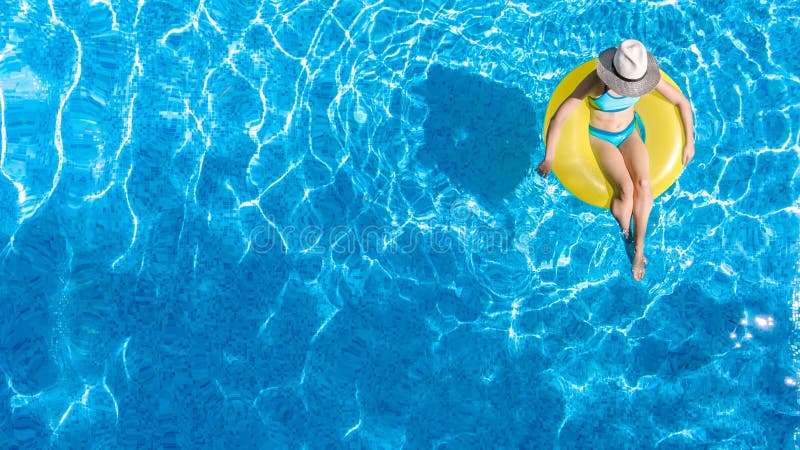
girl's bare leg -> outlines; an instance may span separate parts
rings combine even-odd
[[[650,182],[649,165],[649,154],[637,130],[622,143],[619,148],[623,156],[632,180],[634,189],[633,202],[633,210],[635,249],[632,267],[633,278],[638,281],[643,278],[647,261],[644,253],[646,232],[650,213],[653,205],[653,194]]]
[[[617,221],[626,240],[630,240],[630,226],[634,200],[634,185],[622,154],[619,149],[610,143],[594,136],[590,136],[590,143],[596,158],[603,172],[614,188],[614,194],[610,207],[612,214]]]

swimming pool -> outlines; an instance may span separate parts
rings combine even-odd
[[[800,60],[793,46],[800,4],[779,1],[605,3],[601,2],[355,1],[13,1],[0,7],[0,247],[0,448],[131,448],[790,448],[797,444],[798,409],[799,233]],[[628,36],[641,39],[694,103],[698,154],[675,185],[654,203],[647,250],[651,264],[642,283],[634,282],[611,215],[572,198],[553,177],[544,181],[531,170],[543,153],[541,129],[548,96],[569,69]]]

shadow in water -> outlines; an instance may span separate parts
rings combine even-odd
[[[418,158],[422,163],[440,169],[457,185],[467,190],[491,208],[498,205],[524,177],[531,163],[529,154],[532,149],[539,146],[541,135],[535,124],[533,103],[519,89],[507,87],[472,74],[468,74],[438,66],[432,66],[429,70],[427,80],[414,90],[415,94],[423,95],[429,107],[429,115],[425,123],[425,145],[418,151]]]

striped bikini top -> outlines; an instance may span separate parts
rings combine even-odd
[[[640,97],[619,97],[611,95],[608,91],[608,87],[606,87],[603,94],[598,98],[588,97],[589,106],[597,110],[607,112],[618,112],[623,111],[631,107],[639,101]]]

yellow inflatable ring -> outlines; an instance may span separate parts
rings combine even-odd
[[[589,144],[588,126],[590,118],[589,104],[585,100],[583,105],[577,108],[565,122],[557,147],[552,170],[563,185],[574,195],[588,204],[609,209],[614,190],[602,173]],[[682,159],[682,151],[685,141],[683,128],[678,109],[662,95],[654,91],[642,97],[635,107],[642,119],[646,133],[646,145],[650,158],[651,185],[656,198],[669,188],[679,176],[683,168]],[[551,119],[559,106],[585,77],[596,69],[597,59],[593,59],[582,64],[569,73],[559,84],[552,95],[547,108],[544,127],[545,137]],[[661,70],[661,75],[667,82],[680,89],[670,77]]]

